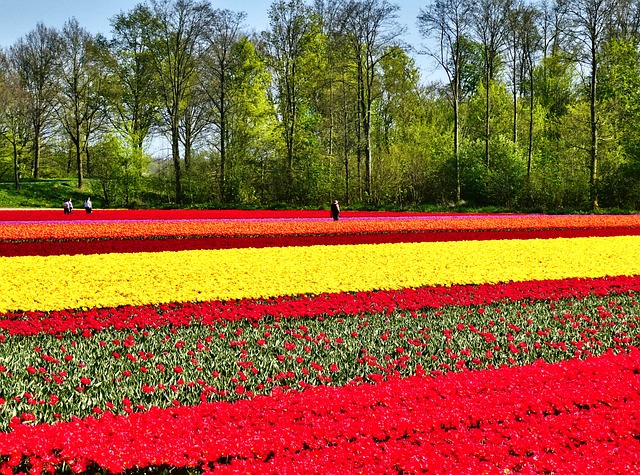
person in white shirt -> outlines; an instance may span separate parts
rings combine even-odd
[[[64,214],[71,214],[73,207],[71,198],[68,199],[68,200],[64,202],[63,206]]]

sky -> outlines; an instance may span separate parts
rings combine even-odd
[[[108,39],[111,35],[110,21],[117,13],[129,11],[142,0],[0,0],[0,48],[6,48],[35,28],[38,22],[42,22],[46,26],[60,29],[68,19],[75,17],[81,26],[93,34],[101,33]],[[271,0],[210,0],[212,7],[247,12],[246,23],[250,31],[260,32],[268,27],[268,11]],[[416,24],[416,19],[420,10],[427,4],[429,0],[391,0],[400,6],[398,21],[407,28],[407,33],[403,39],[416,50],[420,50],[425,41],[420,37]],[[438,80],[439,76],[432,63],[425,55],[413,53],[412,56],[420,70],[423,83]]]

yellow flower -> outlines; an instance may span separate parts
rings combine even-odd
[[[443,242],[214,250],[149,253],[60,256],[39,256],[0,258],[0,312],[16,310],[57,310],[66,308],[101,307],[182,301],[221,300],[330,292],[365,291],[439,285],[492,283],[498,282],[640,274],[640,236],[621,236],[563,239]]]

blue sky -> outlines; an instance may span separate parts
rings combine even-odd
[[[81,26],[94,34],[99,33],[110,38],[110,20],[116,13],[130,11],[141,0],[0,0],[0,47],[6,48],[33,29],[39,21],[47,26],[59,28],[70,18],[75,17]],[[213,8],[225,8],[236,11],[243,11],[247,13],[246,25],[257,32],[264,30],[268,25],[267,11],[272,1],[266,0],[210,0]],[[417,32],[416,19],[420,9],[427,4],[428,0],[398,0],[394,2],[400,5],[400,22],[409,29],[404,41],[419,49],[423,41]],[[439,73],[433,71],[432,63],[423,55],[413,54],[420,69],[423,79],[428,81],[437,79]]]

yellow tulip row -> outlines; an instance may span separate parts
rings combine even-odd
[[[498,282],[640,274],[640,236],[619,236],[563,239],[438,242],[244,249],[62,256],[0,257],[0,312],[21,310],[40,311],[186,301],[222,300],[333,292],[366,291],[440,285],[493,283]]]

